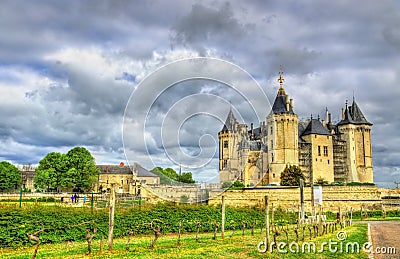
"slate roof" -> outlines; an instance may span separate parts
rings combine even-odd
[[[303,135],[303,133],[305,130],[308,124],[308,122],[304,121],[299,121],[298,124],[298,133],[299,137]]]
[[[159,176],[147,170],[138,164],[135,164],[137,176],[140,177],[159,177]]]
[[[107,174],[105,173],[112,174],[132,174],[132,171],[129,166],[122,166],[122,167],[118,165],[96,165],[97,168],[100,168],[100,173],[103,174]],[[108,167],[108,171],[107,173],[107,169]]]
[[[317,119],[311,119],[307,126],[303,132],[302,135],[316,134],[321,135],[331,135],[328,129],[322,125],[322,123]]]
[[[368,122],[363,114],[361,110],[355,101],[354,97],[353,100],[353,102],[351,106],[347,107],[347,103],[346,106],[344,114],[344,119],[339,122],[338,125],[351,124],[363,124],[372,125],[372,123]]]
[[[101,172],[101,174],[133,174],[131,167],[127,166],[111,165],[96,165],[97,168],[100,168]],[[135,163],[134,167],[135,166],[137,170],[137,176],[140,177],[159,177],[159,176],[147,170],[138,164]],[[108,167],[108,171],[107,173],[107,169]]]
[[[232,111],[232,109],[230,109],[230,110],[227,117],[226,121],[221,131],[231,131],[233,129],[233,125],[236,120]]]
[[[259,128],[255,128],[253,129],[254,135],[254,139],[260,139],[261,137],[261,127],[257,127]],[[248,134],[251,134],[251,130],[248,130]]]
[[[349,108],[349,111],[351,116],[356,124],[365,124],[372,125],[371,123],[367,121],[361,110],[353,98],[353,102],[352,104]]]
[[[271,113],[274,114],[280,114],[285,113],[294,114],[294,112],[292,108],[290,106],[288,111],[286,108],[286,96],[284,91],[279,91],[275,99],[274,104],[273,104]]]

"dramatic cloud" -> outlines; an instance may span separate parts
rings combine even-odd
[[[393,187],[400,176],[400,166],[397,158],[400,153],[399,133],[400,63],[399,2],[391,0],[354,2],[342,1],[295,1],[275,2],[267,1],[235,2],[201,1],[137,1],[111,1],[2,1],[0,11],[0,158],[20,165],[28,163],[36,164],[47,152],[56,151],[64,152],[77,145],[84,145],[95,155],[97,163],[117,163],[125,160],[122,126],[125,107],[132,93],[147,76],[168,63],[191,57],[204,57],[219,58],[235,63],[248,71],[259,83],[271,102],[278,88],[277,73],[281,64],[284,71],[286,92],[294,99],[296,112],[303,120],[310,116],[324,116],[327,106],[336,121],[340,119],[340,110],[347,100],[352,101],[353,93],[366,118],[373,123],[373,145],[375,181],[381,186]],[[190,163],[190,159],[182,155],[214,154],[206,167],[195,172],[196,179],[206,181],[217,174],[217,162],[214,143],[231,104],[245,123],[258,123],[249,103],[253,105],[263,121],[269,110],[269,105],[255,101],[256,91],[246,90],[249,100],[245,100],[238,92],[223,83],[206,80],[194,80],[175,84],[160,94],[152,104],[145,130],[132,122],[130,134],[144,133],[147,146],[134,146],[136,161],[149,168],[154,164],[146,162],[148,151],[157,165],[178,168],[177,163]],[[219,115],[215,117],[202,113],[182,121],[182,115],[208,109]],[[178,123],[180,133],[160,130],[163,123]],[[180,146],[165,141],[170,153],[165,152],[162,133],[167,140],[178,138]],[[186,103],[189,96],[201,96],[217,97],[200,103],[201,97]],[[241,89],[246,89],[247,81],[234,83]],[[150,86],[148,93],[158,87]],[[165,81],[155,82],[161,86]]]

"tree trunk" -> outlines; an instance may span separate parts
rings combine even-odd
[[[216,223],[216,226],[214,230],[214,234],[213,239],[216,240],[216,236],[218,229],[220,225],[219,223]]]
[[[129,251],[130,247],[130,243],[132,235],[134,234],[133,231],[131,231],[128,233],[128,237],[127,244],[125,250],[128,251]]]
[[[40,243],[40,239],[37,235],[44,231],[45,230],[43,226],[42,225],[42,229],[38,231],[33,233],[34,234],[27,234],[28,239],[33,241],[37,243],[34,245],[36,245],[33,256],[32,255],[31,259],[36,259],[36,257]]]
[[[102,236],[100,242],[100,249],[99,253],[102,254],[103,253],[104,241],[104,236]]]
[[[200,221],[198,221],[196,222],[197,226],[196,237],[196,241],[198,241],[198,237],[199,231],[201,227],[201,225]]]
[[[180,245],[181,233],[182,222],[180,221],[179,220],[178,227],[178,239],[177,244]]]
[[[97,232],[97,228],[94,228],[93,230],[93,234],[90,234],[89,230],[86,230],[87,234],[86,235],[86,240],[88,244],[88,253],[87,251],[86,255],[90,255],[91,253],[91,244],[92,240],[95,236]]]
[[[151,228],[154,232],[154,238],[149,247],[152,248],[153,248],[159,236],[161,231],[161,227],[159,226],[156,228],[153,227],[151,223]]]

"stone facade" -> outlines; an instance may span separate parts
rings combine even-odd
[[[160,177],[148,171],[136,163],[132,168],[128,166],[108,165],[97,165],[100,171],[98,182],[94,185],[94,190],[98,191],[107,190],[111,188],[113,184],[118,193],[127,193],[137,195],[141,195],[141,189],[143,184],[149,185],[160,184]]]
[[[286,209],[291,209],[294,211],[298,211],[300,204],[300,187],[285,187],[277,186],[275,187],[262,187],[250,188],[242,190],[229,190],[209,200],[209,204],[214,205],[221,204],[223,195],[225,198],[225,204],[228,206],[250,206],[263,207],[264,201],[264,197],[267,196],[270,204],[274,203],[274,207],[280,207]],[[323,202],[322,206],[325,211],[332,211],[337,212],[339,208],[343,211],[352,209],[355,210],[360,210],[362,206],[365,209],[372,209],[381,208],[382,202],[382,189],[379,189],[375,186],[324,186],[322,191],[323,195]],[[304,190],[305,210],[311,213],[311,191],[310,187],[305,187]]]
[[[310,118],[306,121],[299,121],[297,115],[294,111],[294,102],[286,93],[283,87],[284,79],[280,71],[279,83],[280,87],[271,110],[265,122],[260,122],[259,127],[255,128],[252,123],[250,129],[244,124],[239,123],[236,119],[231,108],[228,114],[226,121],[222,129],[218,134],[219,140],[219,160],[220,182],[239,180],[247,186],[280,185],[280,173],[289,165],[299,166],[303,173],[307,182],[321,180],[329,183],[336,182],[373,182],[372,152],[371,143],[371,132],[372,124],[367,121],[354,99],[352,105],[342,109],[342,120],[336,124],[332,124],[331,115],[327,110],[325,119]]]

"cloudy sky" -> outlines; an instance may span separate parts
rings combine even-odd
[[[65,152],[78,145],[89,149],[99,164],[137,161],[150,169],[154,165],[177,168],[181,162],[185,170],[193,170],[197,180],[206,181],[216,175],[218,155],[215,150],[217,132],[221,129],[231,103],[238,117],[248,124],[266,116],[270,107],[267,99],[264,105],[256,100],[257,87],[233,86],[217,80],[195,79],[165,85],[169,76],[183,74],[184,68],[157,74],[164,66],[182,59],[204,57],[225,60],[238,66],[254,78],[271,103],[278,88],[277,78],[280,64],[283,68],[286,92],[294,99],[296,112],[301,119],[322,114],[327,106],[336,122],[347,99],[351,101],[354,95],[366,118],[373,123],[373,146],[375,182],[380,186],[394,187],[394,181],[400,181],[400,140],[398,130],[400,126],[400,3],[396,1],[231,1],[76,1],[12,1],[0,2],[0,160],[6,160],[18,165],[35,164],[50,151]],[[123,118],[135,108],[148,107],[147,113],[138,121]],[[211,73],[229,73],[218,66],[210,66]],[[157,87],[141,82],[152,77]],[[253,84],[250,79],[238,83]],[[146,100],[147,94],[156,98]],[[131,141],[125,140],[125,133]],[[136,137],[142,141],[133,141]]]

